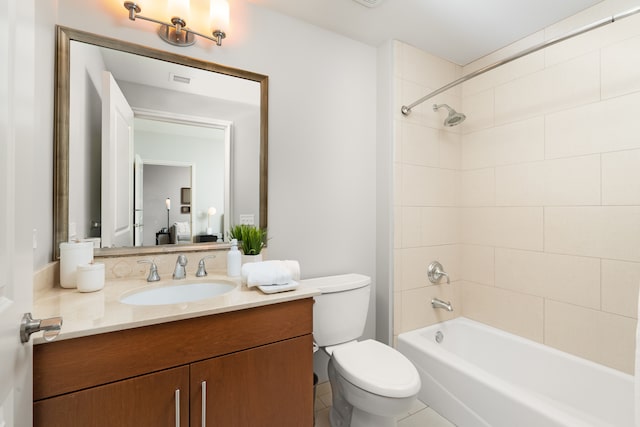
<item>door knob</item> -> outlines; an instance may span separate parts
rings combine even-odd
[[[28,342],[32,334],[40,331],[44,331],[43,337],[46,341],[50,341],[56,338],[60,332],[63,321],[62,317],[55,317],[44,319],[33,319],[32,314],[30,313],[25,313],[21,321],[20,334],[21,342],[24,343]]]

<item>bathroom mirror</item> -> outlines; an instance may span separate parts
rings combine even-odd
[[[108,256],[209,249],[222,244],[230,226],[252,220],[261,227],[267,228],[267,162],[268,80],[267,76],[104,37],[64,27],[57,27],[54,163],[54,260],[59,257],[59,244],[70,239],[93,238],[101,248],[95,251],[97,256]],[[114,101],[123,97],[125,107]]]

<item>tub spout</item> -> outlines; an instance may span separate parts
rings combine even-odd
[[[437,298],[433,298],[435,299],[432,299],[431,304],[433,308],[439,308],[444,309],[450,312],[454,311],[450,302],[446,302]]]

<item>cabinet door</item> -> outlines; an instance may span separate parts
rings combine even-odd
[[[313,425],[313,380],[312,337],[311,334],[211,359],[191,365],[191,426],[260,427],[301,427]]]
[[[34,426],[59,427],[99,427],[128,426],[132,427],[189,426],[189,368],[185,366],[138,377],[38,401],[34,403]]]

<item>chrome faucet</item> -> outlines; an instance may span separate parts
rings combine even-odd
[[[148,260],[139,260],[138,263],[146,263],[151,264],[148,277],[146,278],[147,282],[151,282],[160,281],[160,277],[158,273],[156,264],[152,261]]]
[[[437,261],[433,261],[428,267],[428,278],[431,283],[437,283],[442,276],[446,277],[447,283],[448,285],[450,282],[450,278],[448,274],[444,270],[442,265]]]
[[[439,308],[444,309],[450,312],[454,311],[450,302],[446,302],[437,298],[433,298],[431,301],[431,304],[434,309]]]
[[[204,277],[208,274],[205,267],[205,260],[211,258],[215,258],[215,255],[204,256],[199,262],[198,267],[196,274],[196,277]]]
[[[187,264],[187,257],[184,255],[179,255],[176,262],[175,268],[173,274],[173,279],[184,279],[186,276],[186,272],[185,268]]]

